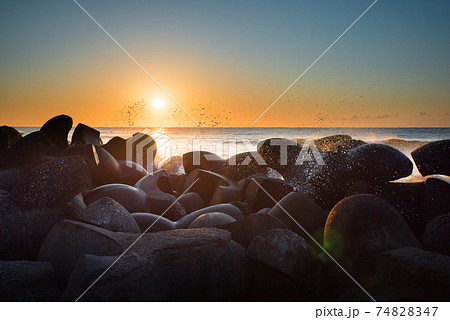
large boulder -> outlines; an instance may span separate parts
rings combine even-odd
[[[97,130],[81,123],[79,123],[75,129],[72,135],[71,142],[71,144],[83,144],[102,145],[103,143],[101,138],[100,137],[100,132]]]
[[[171,194],[173,191],[172,183],[171,182],[171,178],[168,172],[164,170],[159,170],[146,175],[136,182],[135,187],[143,190],[146,194],[150,194],[156,191],[158,191]]]
[[[11,147],[21,139],[22,139],[22,134],[16,129],[15,128],[4,125],[0,127],[0,133],[4,136],[5,136],[7,144],[2,147]]]
[[[442,255],[418,249],[414,247],[404,247],[381,254],[377,260],[376,285],[379,289],[380,294],[377,301],[449,301],[450,297],[450,257],[446,255]]]
[[[8,169],[0,170],[0,189],[11,191],[16,185],[20,184],[25,177],[26,177],[27,173],[28,170],[24,170],[21,168],[10,168]]]
[[[139,227],[142,233],[146,232],[149,233],[154,233],[162,231],[167,231],[176,229],[176,223],[168,219],[163,216],[149,213],[133,213],[132,216],[135,220]]]
[[[234,155],[227,159],[225,168],[222,173],[222,175],[236,181],[238,181],[254,174],[260,173],[264,174],[268,174],[268,167],[264,160],[258,152],[254,151],[252,152],[247,152],[241,153]]]
[[[50,262],[53,265],[58,286],[63,288],[67,279],[80,258],[83,254],[87,254],[113,256],[122,254],[137,237],[136,234],[117,233],[85,223],[68,220],[61,220],[54,226],[48,234],[39,252],[38,260]]]
[[[196,169],[202,169],[208,171],[214,172],[220,174],[222,173],[226,165],[225,160],[213,153],[206,151],[194,151],[183,154],[183,165],[185,173],[189,174]]]
[[[285,181],[277,179],[271,178],[252,177],[247,179],[247,181],[244,185],[245,195],[245,202],[249,204],[253,210],[253,212],[256,212],[263,208],[269,208],[273,207],[276,203],[275,201],[278,201],[291,192],[294,191],[293,187]]]
[[[131,215],[123,206],[111,198],[105,197],[106,198],[101,198],[92,203],[79,213],[76,220],[98,226],[102,228],[116,232],[140,233],[140,229],[134,218]]]
[[[413,168],[413,164],[406,155],[396,149],[386,145],[380,144],[365,144],[348,151],[348,158],[350,169],[349,175],[352,180],[364,180],[378,182],[386,182],[396,180],[411,175]]]
[[[315,242],[309,237],[313,237],[317,242],[322,243],[324,226],[327,218],[327,213],[312,201],[309,197],[297,192],[291,192],[280,200],[268,213],[270,215],[282,221],[287,228],[293,231],[309,242],[314,247],[316,247]]]
[[[350,135],[333,135],[314,140],[315,145],[320,151],[325,152],[333,152],[346,153],[350,150],[361,145],[365,144],[365,142],[360,140],[353,139]]]
[[[126,140],[120,137],[113,137],[105,144],[101,146],[103,148],[109,153],[118,161],[124,161],[128,160],[131,161],[131,159],[127,159],[126,152]]]
[[[123,184],[107,184],[109,185],[104,185],[91,190],[84,195],[84,202],[88,205],[97,200],[101,198],[108,197],[113,199],[122,205],[127,211],[131,213],[136,212],[146,212],[147,207],[146,196],[145,192],[141,190],[131,186]]]
[[[180,175],[185,174],[185,171],[183,165],[183,157],[179,156],[172,156],[169,160],[159,167],[160,170],[166,170],[169,174],[174,175]]]
[[[448,213],[444,215],[438,216],[428,223],[425,230],[423,237],[423,248],[426,250],[442,254],[450,255],[450,214]]]
[[[219,174],[201,169],[194,169],[187,177],[184,183],[184,190],[187,190],[198,193],[206,203],[215,204],[237,200],[241,197],[241,189],[234,183],[230,180]],[[219,200],[227,199],[227,201],[219,201]]]
[[[116,182],[118,183],[131,185],[135,185],[137,182],[148,174],[147,170],[140,165],[131,161],[120,160],[116,162],[118,162],[119,168],[119,174]]]
[[[270,230],[277,229],[285,229],[286,227],[281,221],[267,214],[260,213],[258,214],[251,214],[245,218],[238,221],[223,225],[217,227],[231,232],[231,236],[233,240],[241,245],[245,248],[247,248],[255,236],[262,234]]]
[[[411,152],[411,155],[415,162],[420,173],[424,176],[435,174],[441,174],[449,176],[450,174],[450,139],[445,139],[447,140],[434,141],[420,147]]]
[[[61,293],[55,283],[52,264],[46,262],[32,261],[0,261],[0,286],[3,290],[0,290],[0,302],[40,302],[57,301]]]
[[[175,221],[186,215],[186,212],[182,204],[177,201],[175,196],[171,194],[173,191],[170,176],[165,170],[158,170],[160,171],[153,172],[140,179],[134,186],[146,193],[146,212],[157,214],[163,214],[167,218]]]
[[[197,210],[199,210],[205,207],[207,205],[204,201],[197,193],[193,192],[188,192],[178,197],[177,201],[185,208],[186,214],[188,214]]]
[[[420,244],[398,212],[387,202],[373,195],[354,195],[340,201],[331,211],[327,219],[324,232],[324,247],[333,258],[339,263],[356,279],[364,282],[374,274],[376,258],[380,253],[402,247],[409,246],[420,248]],[[349,280],[339,269],[336,274],[331,271],[331,276],[337,285],[347,285]],[[331,267],[337,269],[334,263],[330,262]]]
[[[220,204],[216,205],[212,205],[195,211],[183,217],[176,222],[176,228],[186,228],[196,219],[200,216],[207,213],[216,212],[220,212],[228,215],[232,217],[237,220],[244,218],[242,213],[239,208],[231,204]]]
[[[51,139],[57,150],[57,152],[61,152],[68,147],[68,134],[72,127],[73,121],[71,117],[66,115],[59,115],[50,119],[41,127],[40,131],[44,133]]]
[[[216,229],[204,228],[200,229],[176,230],[144,235],[113,267],[98,280],[94,286],[81,297],[80,301],[214,301],[233,300],[247,293],[250,279],[249,264],[242,247],[231,241],[230,233],[225,231]],[[74,301],[91,283],[93,276],[84,272],[70,276],[76,281],[70,281],[63,295],[64,299]],[[81,268],[77,267],[75,271],[88,269],[88,266]],[[97,274],[99,273],[98,268],[92,268]],[[102,263],[96,262],[97,267]],[[102,264],[107,267],[108,262]]]
[[[42,161],[42,157],[50,154],[54,154],[56,148],[50,138],[44,133],[39,131],[28,134],[14,144],[11,148],[7,150],[6,154],[2,157],[3,167],[7,168],[23,166],[32,166],[39,165]]]
[[[255,236],[252,241],[247,250],[247,256],[287,275],[294,280],[294,283],[306,294],[304,299],[314,300],[323,296],[326,291],[326,280],[323,266],[312,248],[307,241],[292,231],[284,229],[273,229],[263,234]]]
[[[300,167],[297,162],[303,146],[295,141],[282,138],[271,138],[259,142],[257,146],[257,150],[267,165],[281,174],[287,181],[294,181],[298,180],[301,173]]]
[[[91,184],[88,169],[82,158],[78,157],[60,157],[62,158],[51,159],[45,162],[31,171],[21,184],[17,186],[11,193],[10,200],[19,208],[25,209],[46,208],[52,208],[66,203],[70,201],[79,193]]]
[[[119,178],[120,169],[119,165],[115,159],[107,151],[100,147],[90,144],[75,144],[63,151],[60,156],[79,156],[83,158],[88,166],[93,184],[97,186],[115,182]]]
[[[305,300],[304,292],[299,288],[289,276],[262,263],[255,260],[250,259],[251,270],[252,274],[252,282],[251,280],[249,291],[245,298],[245,301],[258,302],[297,302]],[[305,292],[308,296],[309,292]]]
[[[190,229],[197,228],[207,228],[216,227],[234,222],[237,220],[234,218],[224,213],[220,212],[209,212],[211,213],[206,213],[202,215],[197,218],[190,224],[188,228]]]
[[[0,260],[34,259],[40,245],[52,226],[64,216],[63,207],[68,203],[80,192],[84,190],[90,183],[89,173],[83,159],[75,157],[52,159],[33,170],[22,183],[13,190],[8,198],[0,203]]]
[[[449,213],[450,205],[450,185],[449,181],[445,181],[438,178],[433,178],[429,177],[426,181],[424,201],[424,205],[423,218],[426,224],[432,220],[436,217],[444,214]]]
[[[424,182],[412,182],[408,183],[390,182],[380,186],[380,197],[389,202],[400,214],[418,239],[422,236],[426,223],[423,216],[424,206],[424,198],[426,186]]]

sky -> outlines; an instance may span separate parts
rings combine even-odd
[[[133,57],[134,61],[72,0],[36,1],[2,0],[0,6],[0,105],[2,124],[17,126],[41,126],[47,119],[59,114],[67,114],[73,117],[75,123],[82,122],[92,126],[118,126],[180,127],[200,126],[249,127],[358,17],[374,0],[276,0],[204,1],[174,0],[154,1],[78,0],[79,4]],[[252,126],[259,127],[448,127],[450,122],[450,2],[446,0],[379,0],[294,86]],[[151,76],[165,89],[168,95],[153,81]],[[137,61],[149,75],[140,68]]]

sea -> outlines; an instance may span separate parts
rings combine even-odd
[[[143,132],[152,136],[157,143],[159,159],[180,155],[193,150],[202,150],[214,152],[224,158],[246,151],[255,151],[257,142],[269,138],[279,137],[293,140],[300,139],[315,139],[337,134],[349,135],[353,138],[373,143],[383,143],[396,148],[405,154],[412,160],[410,152],[418,147],[432,141],[450,139],[450,127],[438,128],[360,128],[304,127],[294,128],[290,127],[268,128],[249,127],[241,128],[236,127],[190,128],[177,127],[163,128],[121,127],[98,127],[104,144],[113,137],[118,136],[127,139],[137,132]],[[423,179],[415,166],[412,175],[398,181],[419,181]],[[39,130],[39,127],[15,127],[24,134]]]

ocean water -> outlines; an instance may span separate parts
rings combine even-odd
[[[154,137],[157,142],[158,151],[158,157],[176,156],[194,150],[204,150],[213,152],[225,158],[237,153],[248,151],[255,151],[257,142],[264,139],[278,137],[294,140],[299,139],[314,139],[336,134],[347,134],[354,138],[369,142],[374,142],[386,144],[395,147],[412,159],[410,153],[418,147],[428,142],[445,139],[450,139],[450,127],[444,128],[148,128],[126,127],[98,127],[104,144],[116,135],[127,139],[137,132],[144,132]],[[415,166],[413,175],[401,181],[416,181],[422,179]],[[36,127],[16,127],[25,134],[40,129]]]

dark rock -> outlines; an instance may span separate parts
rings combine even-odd
[[[241,245],[246,249],[256,235],[262,234],[270,230],[275,229],[286,229],[285,225],[278,219],[268,215],[264,214],[251,214],[245,218],[236,222],[220,226],[218,227],[231,232],[232,236],[232,239]]]
[[[28,261],[0,261],[0,286],[2,289],[0,292],[0,301],[5,302],[38,302],[57,301],[60,295],[60,291],[55,284],[52,265],[46,262]]]
[[[41,157],[49,154],[53,154],[55,150],[55,146],[47,135],[42,132],[38,131],[37,132],[33,132],[25,136],[14,144],[11,149],[8,149],[7,155],[3,157],[3,167],[6,168],[17,167],[27,165],[35,166],[42,162]]]
[[[382,293],[381,301],[449,301],[450,297],[450,257],[446,255],[442,255],[422,250],[412,247],[404,247],[381,254],[378,259],[377,264],[376,282]]]
[[[302,150],[302,146],[295,141],[282,138],[272,138],[258,142],[257,150],[268,166],[279,172],[285,179],[290,181],[297,180],[300,171],[296,163]]]
[[[40,131],[46,134],[52,141],[56,148],[57,152],[61,152],[68,147],[68,134],[72,127],[73,122],[71,117],[66,115],[59,115],[48,120],[41,128]]]
[[[150,194],[156,191],[158,191],[171,194],[173,191],[172,183],[171,182],[171,178],[168,172],[164,170],[159,170],[146,175],[135,184],[136,188],[143,190],[146,194]]]
[[[135,245],[132,251],[127,252],[116,265],[111,268],[79,301],[214,301],[233,300],[247,293],[250,279],[249,263],[242,248],[231,240],[229,232],[215,229],[203,228],[200,229],[176,230],[144,235]],[[73,301],[91,284],[86,278],[91,279],[95,277],[82,274],[73,278],[77,280],[68,284],[63,298]]]
[[[61,219],[63,215],[62,207],[73,199],[75,195],[84,189],[89,184],[89,177],[86,165],[81,158],[68,157],[51,160],[36,168],[32,171],[22,184],[16,187],[8,198],[0,203],[0,259],[5,260],[34,259],[40,245],[54,223]]]
[[[242,201],[231,201],[230,204],[235,206],[239,208],[239,209],[245,217],[252,213],[251,211],[252,211],[248,204]]]
[[[275,204],[274,200],[279,201],[280,200],[289,193],[293,191],[293,187],[288,183],[282,180],[269,178],[249,178],[248,183],[246,187],[244,185],[245,191],[245,202],[250,205],[254,212],[256,212],[263,208],[273,207]]]
[[[216,227],[234,222],[237,220],[234,218],[224,213],[218,212],[212,212],[208,213],[205,213],[198,217],[190,224],[188,228],[190,229],[197,228],[203,228]]]
[[[268,168],[264,160],[258,152],[254,151],[255,152],[246,152],[234,155],[229,158],[226,162],[226,166],[223,171],[222,175],[236,181],[238,181],[247,177],[254,174],[259,173],[268,174]]]
[[[265,208],[261,209],[254,214],[268,214],[272,208]]]
[[[398,150],[389,146],[378,144],[364,144],[349,151],[348,156],[350,171],[349,173],[353,180],[365,180],[371,182],[386,182],[396,180],[411,175],[414,166],[407,156]]]
[[[229,185],[218,185],[215,190],[213,194],[209,203],[211,205],[223,203],[227,203],[235,201],[244,201],[244,194],[243,189],[238,185],[240,184],[235,183],[228,179]]]
[[[133,134],[133,136],[126,141],[127,157],[126,159],[138,163],[149,171],[153,171],[154,165],[154,161],[157,151],[157,145],[155,140],[150,136],[141,132]],[[147,156],[150,155],[150,157]]]
[[[351,163],[349,160],[349,152],[338,152],[326,151],[328,152],[321,152],[324,165],[317,164],[315,165],[311,165],[305,169],[306,182],[298,190],[306,194],[316,203],[325,210],[330,210],[334,205],[345,197],[346,192],[355,181],[362,180],[358,177],[351,174]],[[371,184],[375,184],[371,181],[367,181]]]
[[[26,176],[26,170],[21,169],[17,168],[9,168],[11,169],[0,170],[0,189],[5,189],[3,190],[11,191],[14,187],[22,182],[22,181]]]
[[[429,251],[449,255],[450,257],[450,214],[446,214],[444,215],[438,216],[428,223],[425,230],[423,238],[423,248]]]
[[[176,229],[176,223],[168,219],[163,216],[149,213],[133,213],[132,216],[135,220],[139,227],[142,233],[146,231],[149,233],[156,233],[156,232],[172,230]]]
[[[165,193],[158,191],[147,194],[146,201],[146,212],[158,214],[164,214],[165,217],[173,221],[178,220],[186,215],[185,209],[182,204],[177,201],[176,197],[170,194]]]
[[[97,130],[81,123],[79,123],[75,129],[72,135],[71,143],[74,144],[83,144],[102,145],[103,143],[101,138],[100,137],[100,132]]]
[[[61,220],[54,226],[48,234],[40,250],[38,257],[38,261],[46,261],[52,263],[58,285],[63,288],[66,281],[76,264],[83,254],[87,254],[111,256],[120,255],[139,235],[133,234],[115,233],[111,231],[88,224],[80,222],[68,220]]]
[[[0,202],[3,201],[9,197],[9,192],[6,190],[0,189]]]
[[[101,198],[92,203],[79,213],[76,220],[98,226],[99,227],[116,232],[136,233],[140,233],[140,229],[134,218],[131,215],[123,206],[111,198],[105,197],[106,198]]]
[[[4,146],[7,147],[11,147],[15,144],[20,140],[22,139],[22,134],[17,130],[15,128],[3,125],[3,126],[0,127],[0,132],[1,132],[6,135],[7,135],[7,139],[8,145]]]
[[[256,302],[260,302],[264,301],[271,302],[277,301],[282,302],[304,301],[304,295],[300,288],[298,288],[290,278],[286,275],[257,261],[251,260],[252,280],[250,285],[249,292],[246,298],[249,301]]]
[[[10,199],[16,206],[23,209],[46,208],[52,208],[66,203],[72,200],[74,196],[82,191],[91,184],[88,169],[82,158],[78,157],[62,157],[60,158],[52,159],[33,169],[20,185],[19,185],[12,191]]]
[[[324,248],[358,281],[364,282],[373,275],[376,258],[382,252],[406,246],[420,247],[419,243],[400,215],[388,202],[372,195],[354,195],[340,201],[331,211],[326,222],[324,234]],[[349,281],[349,277],[338,270],[335,264],[330,262],[331,268],[335,268],[339,274],[329,271],[330,277],[334,280],[336,287],[345,286]]]
[[[291,192],[280,200],[269,212],[268,214],[280,220],[289,229],[293,231],[308,241],[313,247],[317,247],[316,243],[309,237],[313,237],[318,243],[322,244],[324,227],[327,219],[327,213],[317,205],[308,197],[297,192]]]
[[[425,228],[426,223],[423,217],[424,204],[425,184],[424,182],[410,183],[404,183],[393,182],[384,184],[381,188],[381,193],[380,197],[389,202],[400,214],[418,239],[420,239]]]
[[[60,301],[75,302],[83,291],[89,286],[108,268],[115,263],[119,256],[100,256],[88,254],[83,254],[75,266],[67,281],[67,288],[60,297]]]
[[[197,210],[199,210],[205,207],[207,205],[204,201],[197,193],[193,192],[189,192],[180,196],[177,200],[185,209],[187,215],[188,214]]]
[[[208,171],[214,172],[220,174],[222,173],[226,165],[225,160],[213,153],[205,151],[194,151],[183,154],[183,166],[185,171],[188,175],[196,169],[202,169]]]
[[[203,199],[206,203],[210,203],[211,199],[213,198],[214,194],[219,186],[225,187],[220,190],[226,189],[230,189],[233,194],[236,189],[233,183],[228,179],[218,174],[208,171],[200,169],[196,169],[188,175],[184,184],[184,190],[186,190],[190,187],[189,191],[198,193]]]
[[[116,162],[118,162],[119,166],[119,175],[117,181],[118,183],[131,185],[135,185],[137,182],[148,174],[147,170],[138,164],[131,161],[120,160]]]
[[[229,204],[217,204],[219,205],[214,205],[203,208],[193,212],[183,217],[177,221],[177,228],[186,228],[196,219],[200,216],[207,213],[215,212],[219,212],[224,213],[232,217],[238,221],[244,217],[241,211],[236,206]]]
[[[171,175],[172,186],[174,187],[174,193],[178,195],[180,195],[183,193],[184,189],[184,185],[187,177],[186,174],[181,174],[183,175]]]
[[[354,140],[351,136],[347,135],[333,135],[314,140],[315,145],[320,151],[325,152],[333,152],[346,153],[354,148],[365,144],[365,142],[360,140]]]
[[[113,199],[125,207],[126,210],[131,213],[136,212],[145,212],[147,208],[146,196],[145,192],[141,190],[131,186],[123,184],[108,184],[96,188],[90,191],[84,195],[84,202],[88,205],[97,200],[104,197],[109,197]]]
[[[326,290],[326,280],[323,266],[312,248],[307,241],[292,231],[284,229],[274,229],[255,236],[252,241],[247,250],[247,256],[287,275],[294,280],[294,283],[306,293],[305,300],[314,300],[323,296]]]
[[[420,147],[411,152],[411,155],[415,162],[420,173],[424,176],[435,174],[441,174],[445,175],[450,176],[450,139],[445,139],[447,140],[434,141]]]
[[[380,188],[372,183],[365,180],[355,180],[350,186],[347,191],[344,197],[348,197],[352,195],[361,194],[370,194],[374,195],[381,196],[381,193]]]
[[[76,220],[76,218],[86,207],[85,203],[84,202],[82,194],[80,193],[75,196],[69,203],[63,205],[61,209],[61,214],[64,219]]]
[[[70,147],[60,154],[63,156],[81,156],[85,161],[89,169],[91,178],[94,185],[102,185],[115,182],[119,178],[120,169],[119,165],[112,155],[102,148],[91,144],[75,144]]]
[[[120,137],[114,137],[111,139],[105,144],[101,146],[103,148],[109,153],[118,161],[124,161],[129,160],[131,159],[127,159],[126,152],[126,140]]]
[[[169,174],[174,175],[180,175],[185,173],[183,165],[183,158],[180,156],[172,156],[169,160],[161,166],[159,168],[160,170],[164,170],[168,172]]]
[[[423,214],[424,220],[427,223],[434,219],[437,216],[444,214],[449,213],[450,207],[450,184],[446,181],[437,178],[433,178],[429,177],[426,181],[424,203],[424,210]]]
[[[172,192],[172,188],[170,176],[165,170],[160,170],[147,175],[138,181],[135,185],[135,187],[145,192],[146,196],[146,212],[157,214],[164,214],[165,217],[171,220],[177,220],[186,215],[186,212],[182,204],[177,201],[175,196],[171,194]]]

